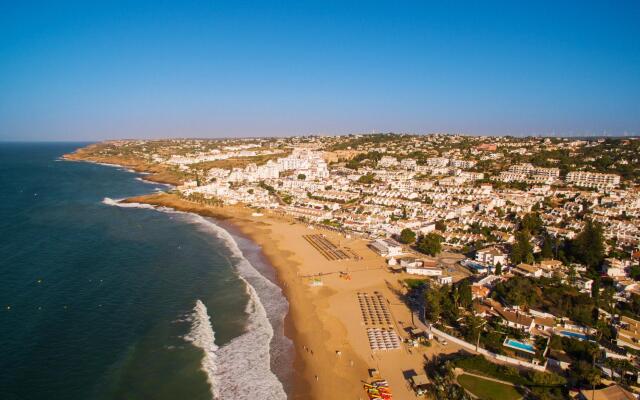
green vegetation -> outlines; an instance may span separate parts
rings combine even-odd
[[[207,161],[191,164],[191,169],[208,170],[212,168],[232,169],[233,168],[244,168],[248,165],[253,163],[257,165],[261,165],[265,164],[270,160],[274,160],[278,158],[285,157],[290,153],[288,152],[284,153],[268,154],[246,157],[238,157],[225,159],[221,160]]]
[[[269,193],[269,194],[273,195],[277,192],[276,191],[274,187],[267,184],[263,181],[260,181],[259,183],[259,187],[268,191]]]
[[[212,206],[221,206],[224,204],[223,201],[218,198],[214,197],[206,197],[201,193],[192,193],[186,197],[181,195],[181,197],[192,202]]]
[[[460,308],[469,308],[472,303],[472,295],[469,280],[465,279],[458,282],[451,287],[444,285],[439,287],[435,286],[430,287],[424,292],[425,313],[428,320],[436,323],[442,318],[448,325],[459,326]]]
[[[440,253],[442,249],[442,245],[441,244],[443,240],[442,236],[435,233],[431,233],[419,237],[416,243],[416,249],[420,252],[432,256],[434,256]]]
[[[466,371],[519,385],[528,385],[532,383],[530,380],[520,374],[518,370],[514,367],[496,364],[489,361],[481,355],[471,355],[467,356],[463,356],[457,359],[453,360],[453,364],[457,367],[464,369]]]
[[[520,399],[522,396],[514,387],[465,374],[458,377],[457,379],[460,385],[467,390],[478,397],[482,400],[501,400]]]
[[[393,142],[402,138],[405,135],[398,135],[391,133],[382,133],[378,134],[365,135],[360,137],[351,136],[353,137],[348,140],[342,141],[332,146],[329,150],[335,150],[356,149],[366,145],[381,144],[389,142]]]
[[[602,225],[591,220],[587,220],[583,229],[572,241],[568,241],[565,252],[569,259],[583,264],[595,271],[602,263],[605,257],[604,240]]]
[[[370,166],[374,166],[382,157],[382,154],[376,151],[372,151],[367,153],[362,153],[357,155],[346,163],[346,167],[351,169],[356,170],[365,164],[370,164]]]
[[[540,234],[543,229],[543,222],[540,217],[540,216],[537,212],[533,212],[525,215],[522,219],[520,225],[522,230],[525,230],[529,232],[534,235]]]
[[[517,232],[515,236],[515,242],[512,247],[510,256],[512,263],[516,265],[525,262],[531,264],[535,262],[533,254],[533,247],[531,244],[531,236],[528,230],[522,230]]]
[[[595,300],[587,294],[581,292],[576,288],[553,279],[542,278],[538,279],[516,276],[507,281],[498,283],[492,293],[492,297],[503,301],[510,305],[514,305],[546,311],[560,317],[568,317],[580,324],[588,326],[594,326],[597,320],[597,310]]]
[[[596,355],[599,351],[597,344],[589,341],[582,341],[572,338],[554,335],[551,339],[549,345],[551,349],[563,351],[574,360],[579,361],[591,362],[594,355]]]
[[[411,229],[407,228],[406,228],[401,231],[401,232],[398,238],[398,242],[405,244],[409,244],[414,242],[416,238],[416,234]]]
[[[462,355],[454,358],[451,362],[454,366],[464,369],[465,371],[511,383],[515,385],[528,388],[533,395],[532,398],[539,399],[558,400],[566,398],[566,386],[567,380],[561,376],[554,373],[546,372],[519,370],[514,367],[496,364],[492,363],[480,355]],[[464,384],[465,380],[459,379],[469,375],[463,375],[457,380],[467,389],[478,396],[483,399],[488,398],[486,393],[480,391],[476,392]],[[488,388],[492,382],[475,378]]]
[[[426,279],[419,279],[409,278],[404,280],[404,282],[410,290],[418,289],[424,287],[426,283]]]
[[[368,185],[372,184],[375,180],[375,175],[372,173],[368,173],[362,176],[358,179],[358,183]]]
[[[324,225],[335,228],[340,229],[342,228],[342,224],[340,222],[333,220],[326,219],[321,222]]]
[[[438,362],[438,359],[431,362],[428,362],[425,368],[433,383],[430,387],[432,398],[445,400],[471,400],[471,398],[456,381],[453,371],[454,366],[450,361]]]

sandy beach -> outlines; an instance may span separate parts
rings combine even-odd
[[[375,367],[384,379],[388,379],[396,399],[416,399],[406,380],[412,373],[424,373],[424,360],[436,353],[457,351],[450,343],[446,348],[434,343],[432,347],[409,348],[403,344],[398,349],[375,352],[371,350],[358,302],[358,293],[382,293],[391,312],[394,327],[402,339],[407,337],[406,327],[412,326],[412,315],[400,297],[404,291],[400,282],[408,275],[388,273],[384,260],[367,247],[367,241],[357,238],[348,238],[336,232],[307,225],[279,215],[266,212],[263,216],[253,216],[253,210],[242,206],[210,207],[186,201],[173,194],[154,194],[124,200],[169,207],[218,219],[223,219],[259,245],[275,269],[280,284],[290,305],[285,334],[294,341],[296,352],[292,399],[311,399],[334,398],[338,392],[341,399],[365,399],[362,382],[369,379],[368,370]],[[303,235],[323,235],[333,243],[357,257],[345,260],[328,260],[306,240]],[[321,282],[321,286],[312,286],[313,276],[319,275],[315,283]],[[348,271],[349,278],[340,274]]]
[[[243,205],[210,206],[186,200],[175,194],[167,193],[155,193],[123,200],[123,202],[144,203],[194,213],[230,224],[240,233],[256,243],[275,269],[277,279],[291,307],[285,321],[285,335],[294,341],[295,353],[291,399],[366,399],[362,383],[371,380],[369,371],[375,368],[381,377],[389,382],[395,399],[417,399],[406,378],[424,372],[424,362],[437,354],[456,352],[460,349],[454,344],[441,345],[434,340],[431,347],[409,347],[403,343],[397,349],[372,351],[368,340],[367,329],[358,300],[358,293],[381,293],[391,314],[392,325],[401,339],[408,338],[407,328],[420,325],[402,299],[405,290],[401,282],[414,276],[389,272],[385,260],[370,249],[366,240],[345,235],[328,229],[312,226],[274,212],[264,211],[262,215],[255,215],[255,210]],[[144,179],[160,183],[181,184],[174,173],[133,158],[101,157],[95,155],[88,146],[64,157],[69,160],[114,164],[149,174]],[[326,257],[306,239],[307,235],[321,235],[349,255],[349,259],[331,260]],[[444,254],[440,258],[454,260],[460,255]],[[454,273],[454,280],[461,278]]]

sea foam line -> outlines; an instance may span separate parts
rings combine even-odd
[[[218,347],[215,343],[215,334],[209,317],[207,308],[202,301],[198,299],[194,308],[191,320],[192,328],[188,334],[184,336],[184,339],[203,350],[204,354],[201,367],[207,375],[207,378],[213,398],[218,400],[219,396],[218,385],[216,378],[217,364],[217,353]]]
[[[270,345],[274,332],[262,300],[267,301],[271,309],[282,319],[286,315],[288,304],[282,304],[279,298],[281,291],[279,287],[263,276],[244,256],[237,243],[229,232],[200,215],[178,211],[168,208],[139,203],[123,203],[106,197],[102,203],[119,207],[153,209],[160,211],[184,216],[186,221],[197,225],[220,239],[226,244],[239,277],[244,283],[249,300],[245,308],[248,318],[244,333],[218,349],[215,343],[215,334],[204,304],[198,299],[193,313],[192,330],[185,338],[206,352],[202,362],[202,369],[207,375],[213,398],[217,400],[252,400],[256,399],[275,400],[286,399],[286,394],[282,384],[271,370],[270,361]],[[263,298],[258,293],[256,286]]]

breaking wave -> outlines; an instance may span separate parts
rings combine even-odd
[[[191,320],[192,325],[191,330],[185,339],[203,350],[202,370],[207,374],[213,398],[217,400],[279,400],[287,398],[283,385],[271,369],[271,352],[287,352],[287,348],[271,349],[274,332],[270,319],[282,321],[287,313],[288,305],[279,287],[261,274],[244,256],[242,251],[230,233],[211,221],[199,215],[138,203],[122,203],[106,197],[102,203],[119,207],[153,209],[163,212],[181,215],[186,222],[196,225],[201,229],[223,241],[229,251],[228,255],[240,278],[245,284],[245,289],[249,299],[245,309],[247,320],[244,333],[219,348],[215,343],[215,334],[205,305],[198,299],[196,303]]]
[[[184,339],[203,350],[204,354],[202,362],[202,368],[206,374],[211,390],[214,399],[219,398],[218,384],[216,380],[217,362],[216,364],[217,356],[216,351],[219,349],[215,343],[215,336],[206,307],[202,301],[198,299],[189,320],[191,323],[191,329],[189,333],[184,336]]]
[[[148,204],[138,203],[125,203],[120,201],[123,199],[114,199],[107,197],[105,197],[102,201],[102,203],[106,205],[115,206],[123,208],[136,208],[153,209],[157,209],[153,206]]]

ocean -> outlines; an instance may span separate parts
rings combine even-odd
[[[260,248],[224,223],[195,215],[141,205],[119,205],[116,200],[168,188],[164,185],[145,182],[144,176],[116,167],[80,162],[60,161],[60,156],[81,147],[82,143],[0,143],[0,400],[57,399],[285,399],[290,386],[293,344],[283,335],[283,320],[289,307]]]

